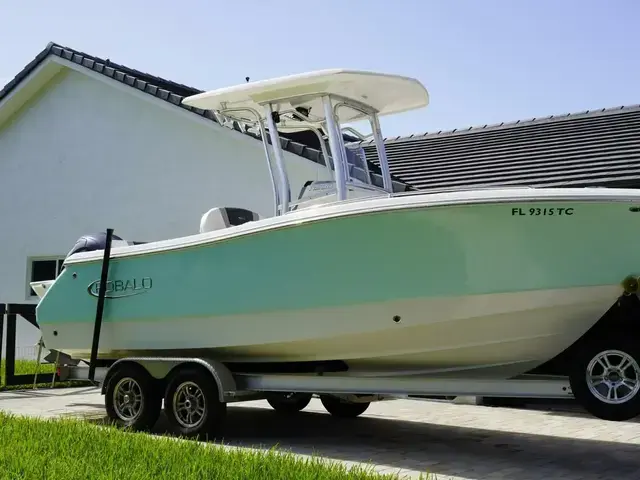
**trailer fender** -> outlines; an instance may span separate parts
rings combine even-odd
[[[118,360],[109,368],[102,385],[102,394],[105,393],[108,383],[113,374],[123,368],[141,367],[154,379],[165,382],[172,373],[177,371],[187,365],[196,365],[202,367],[210,373],[218,388],[220,402],[225,402],[227,398],[234,396],[237,389],[235,380],[229,369],[222,363],[213,359],[201,358],[189,358],[177,357],[165,358],[143,357],[132,357]]]

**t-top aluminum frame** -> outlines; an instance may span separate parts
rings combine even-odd
[[[337,111],[342,108],[350,108],[367,116],[369,120],[380,163],[383,180],[383,191],[393,195],[393,188],[384,141],[377,112],[366,105],[360,104],[349,99],[323,94],[321,96],[324,114],[324,121],[313,121],[298,111],[276,112],[281,116],[288,114],[300,122],[301,130],[309,130],[315,133],[320,142],[322,152],[327,168],[331,171],[336,183],[337,201],[347,200],[347,187],[350,182],[348,175],[349,168],[345,150],[344,140],[341,134],[341,127]],[[269,170],[273,191],[275,217],[289,212],[290,200],[290,185],[276,121],[275,105],[290,98],[272,100],[261,105],[263,109],[263,118],[258,111],[249,107],[220,110],[220,114],[244,112],[250,113],[255,119],[254,123],[259,129]],[[330,154],[327,149],[319,129],[325,130],[329,141]],[[274,158],[278,175],[277,181],[273,165]],[[376,191],[378,187],[368,186]],[[268,129],[268,136],[265,127],[265,122]],[[271,150],[268,146],[270,140]]]

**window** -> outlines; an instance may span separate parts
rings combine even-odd
[[[48,258],[44,259],[34,259],[30,260],[30,282],[53,280],[60,274],[64,260],[64,258]],[[35,291],[29,287],[29,297],[37,297]]]

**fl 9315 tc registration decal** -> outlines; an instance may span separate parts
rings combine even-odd
[[[531,208],[513,207],[511,211],[512,216],[569,216],[574,215],[574,207],[529,207]]]

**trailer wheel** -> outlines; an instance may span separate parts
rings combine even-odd
[[[178,371],[171,379],[167,387],[164,398],[165,412],[169,422],[179,435],[190,437],[200,437],[215,436],[222,428],[226,414],[226,403],[220,402],[216,383],[211,374],[200,368],[189,367]]]
[[[267,401],[276,412],[284,414],[291,414],[299,412],[308,406],[312,398],[312,394],[304,393],[274,393],[276,394],[271,394],[267,397]]]
[[[588,412],[597,417],[605,420],[622,421],[628,420],[640,415],[640,348],[635,340],[620,335],[615,337],[595,340],[588,343],[577,353],[574,359],[570,375],[570,383],[575,398]]]
[[[370,402],[357,403],[344,401],[337,397],[329,395],[321,395],[320,399],[325,409],[333,416],[344,418],[354,418],[360,415],[366,411],[370,404]]]
[[[146,371],[140,367],[123,366],[112,375],[108,383],[105,394],[105,406],[108,417],[117,425],[135,430],[150,430],[156,423],[162,408],[162,397],[154,381]]]

